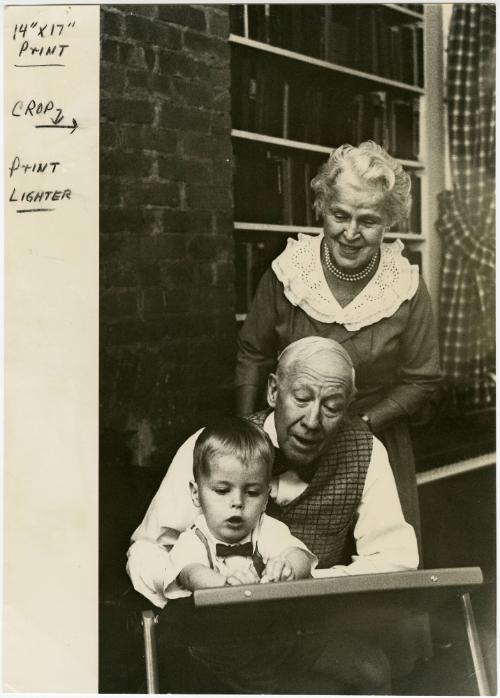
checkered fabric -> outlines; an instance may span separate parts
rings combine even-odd
[[[495,6],[482,4],[455,4],[453,10],[449,36],[447,85],[449,117],[449,137],[453,190],[439,194],[440,217],[435,225],[443,240],[443,263],[441,287],[440,332],[443,371],[454,394],[464,407],[476,408],[493,404],[495,393],[493,376],[495,369],[495,87]]]
[[[373,437],[369,429],[360,424],[345,420],[334,440],[326,452],[321,455],[316,464],[314,475],[306,490],[294,500],[284,507],[270,506],[268,513],[284,522],[295,536],[304,542],[319,559],[318,568],[324,568],[344,562],[344,551],[347,539],[355,523],[355,515],[361,499],[373,445]],[[264,411],[251,416],[250,420],[262,427],[268,413]]]

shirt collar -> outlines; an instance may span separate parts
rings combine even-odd
[[[275,423],[275,414],[274,410],[269,413],[264,422],[263,428],[269,436],[275,448],[279,448]]]

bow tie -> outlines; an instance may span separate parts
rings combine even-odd
[[[217,557],[227,557],[236,556],[251,557],[253,553],[253,545],[251,541],[248,541],[247,543],[236,545],[227,545],[219,543],[216,544],[216,553]]]

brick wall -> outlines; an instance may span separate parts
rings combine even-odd
[[[119,459],[141,465],[165,465],[182,439],[217,413],[232,410],[231,391],[235,349],[232,219],[232,154],[230,138],[230,87],[228,6],[178,5],[102,5],[101,10],[101,122],[100,167],[101,225],[101,441],[104,459]]]

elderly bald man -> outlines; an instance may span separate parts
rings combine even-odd
[[[330,339],[309,336],[290,344],[279,356],[276,373],[268,376],[268,409],[248,418],[266,431],[277,449],[268,512],[288,525],[293,534],[304,542],[320,561],[314,576],[337,576],[416,569],[418,563],[417,543],[413,528],[404,520],[392,471],[384,447],[360,419],[351,420],[347,415],[347,408],[355,392],[354,370],[350,357],[340,344]],[[193,479],[192,462],[193,447],[201,430],[191,436],[178,450],[142,522],[132,536],[127,568],[135,589],[162,609],[166,603],[166,590],[173,580],[168,550],[181,532],[191,525],[198,513],[190,498],[189,481]],[[353,532],[356,551],[351,560],[345,558],[348,539]],[[379,683],[382,690],[385,680],[375,676],[373,688]],[[348,673],[352,680],[352,666]],[[331,657],[326,662],[331,667]]]

